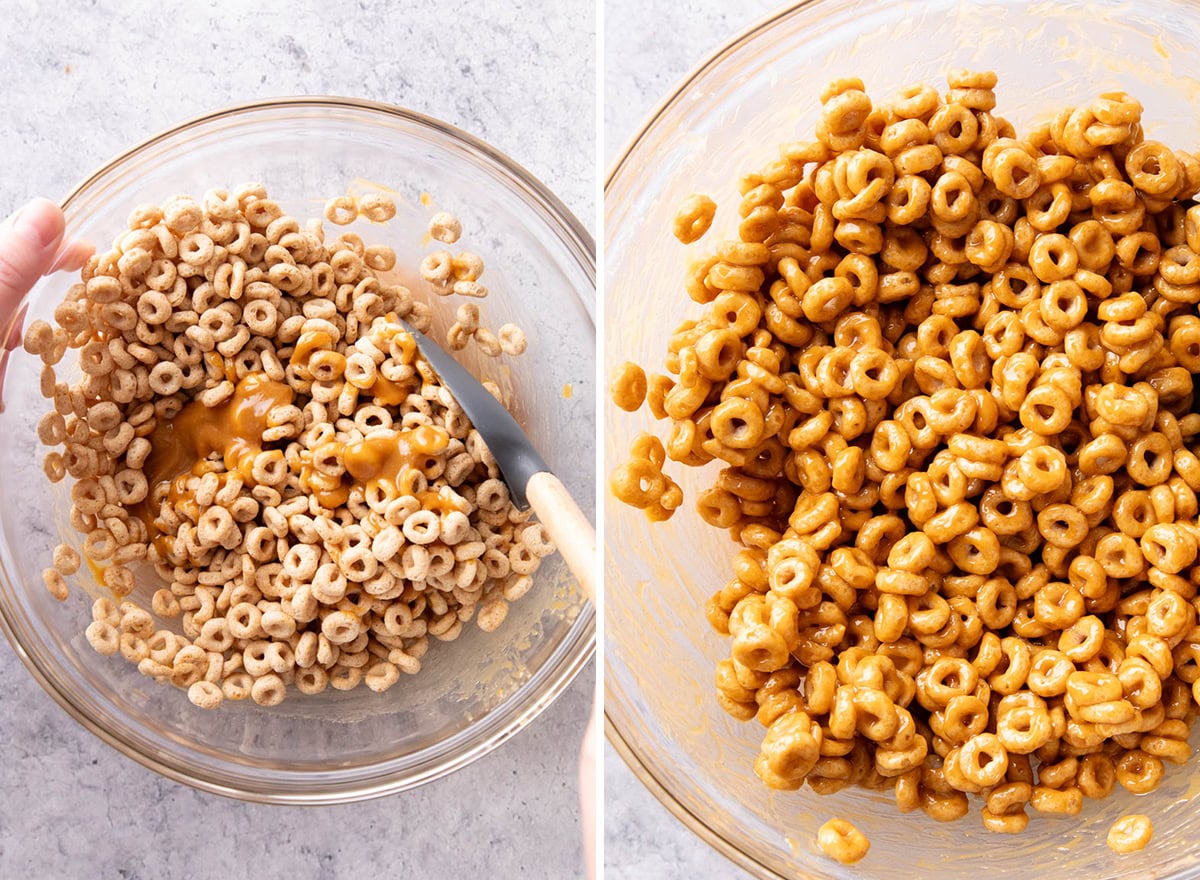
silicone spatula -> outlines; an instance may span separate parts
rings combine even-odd
[[[490,450],[507,484],[514,503],[522,509],[533,509],[589,600],[595,600],[595,575],[596,541],[594,529],[558,477],[553,474],[528,437],[505,407],[470,373],[436,343],[401,319],[400,324],[412,335],[421,353],[456,399]]]

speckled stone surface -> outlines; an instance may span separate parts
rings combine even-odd
[[[744,0],[736,4],[721,0],[688,0],[678,3],[645,4],[634,0],[607,0],[605,23],[605,131],[604,154],[606,163],[613,163],[649,114],[666,98],[689,71],[732,37],[780,6],[773,0]],[[750,878],[687,829],[653,798],[610,746],[606,745],[604,759],[605,812],[604,845],[605,877],[614,880],[694,880],[698,878]]]
[[[44,3],[39,0],[0,0],[0,80],[5,84],[0,125],[0,217],[36,194],[59,199],[100,163],[153,133],[210,109],[266,97],[307,94],[363,97],[407,106],[456,124],[516,158],[555,191],[590,229],[594,218],[595,36],[593,6],[585,0],[533,3],[408,1],[404,3],[290,0],[202,3],[138,0]],[[0,641],[0,878],[80,880],[170,880],[176,878],[240,878],[304,880],[388,876],[412,877],[565,878],[582,876],[576,762],[592,692],[590,667],[545,714],[495,753],[445,779],[408,793],[357,805],[322,808],[263,807],[205,795],[159,777],[113,751],[76,724],[34,683],[7,644]]]

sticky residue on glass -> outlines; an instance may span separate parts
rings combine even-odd
[[[107,566],[99,563],[86,554],[81,554],[84,562],[94,581],[90,583],[81,579],[86,592],[94,598],[111,597],[111,592],[105,585],[105,577],[104,573]]]
[[[383,192],[393,196],[401,196],[400,192],[393,188],[365,178],[354,178],[350,183],[347,189],[347,194],[353,196],[365,191],[374,191]]]

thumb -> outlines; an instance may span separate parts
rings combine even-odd
[[[17,307],[21,299],[37,281],[53,265],[58,247],[63,237],[65,221],[59,207],[47,199],[36,199],[22,208],[0,227],[0,320],[5,320]]]

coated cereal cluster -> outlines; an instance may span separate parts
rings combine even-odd
[[[611,478],[615,496],[661,521],[684,501],[667,465],[722,466],[697,500],[700,517],[739,543],[731,579],[709,601],[707,619],[731,644],[716,672],[717,699],[727,712],[765,728],[755,771],[769,788],[831,793],[851,785],[894,791],[898,807],[947,821],[966,815],[969,795],[981,799],[986,829],[1020,832],[1034,812],[1072,815],[1119,784],[1138,794],[1159,786],[1166,763],[1184,763],[1200,690],[1198,511],[1200,431],[1193,376],[1200,368],[1200,209],[1190,201],[1200,188],[1200,159],[1143,137],[1140,104],[1126,94],[1104,94],[1021,135],[995,111],[995,73],[952,70],[947,95],[922,84],[875,104],[857,79],[836,80],[824,90],[817,139],[784,144],[777,160],[740,181],[737,234],[693,265],[683,286],[704,314],[678,325],[660,375],[623,363],[613,376],[614,403],[667,421],[666,442],[644,433]],[[686,244],[705,234],[715,215],[711,200],[694,196],[676,218],[675,235]],[[866,854],[866,839],[843,822],[822,829],[820,846],[845,862]],[[1113,829],[1113,848],[1140,848],[1151,832],[1143,816]]]

